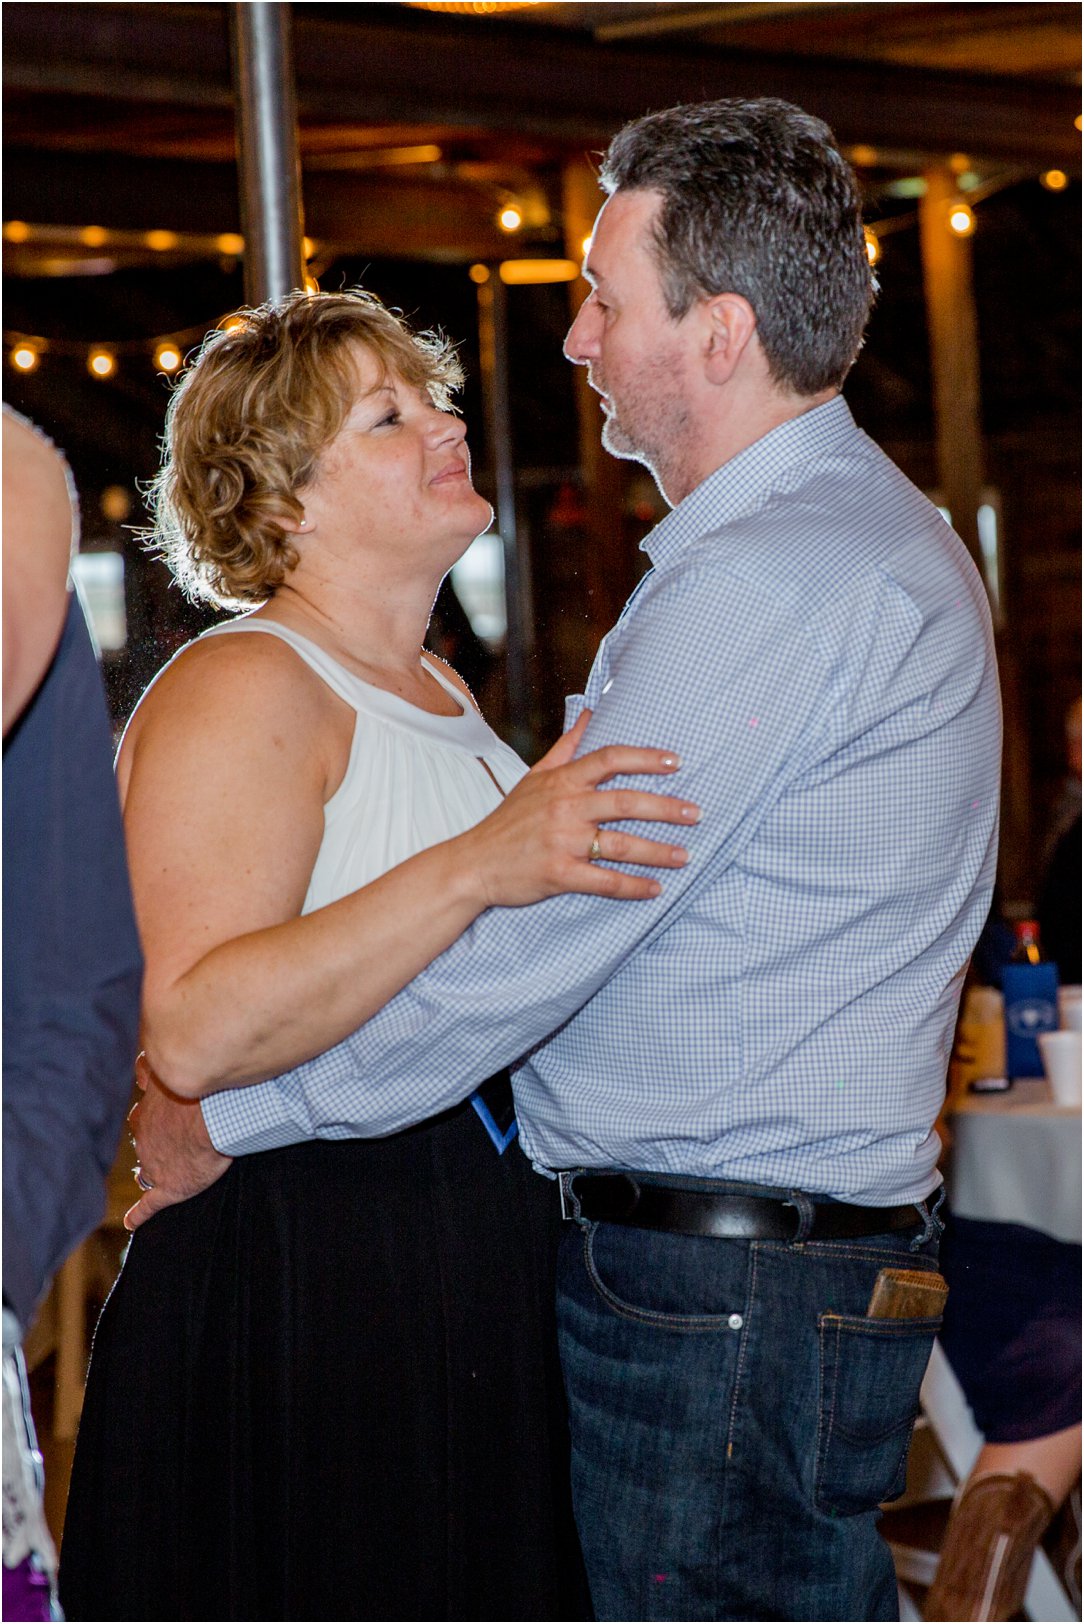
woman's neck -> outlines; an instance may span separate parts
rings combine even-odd
[[[335,589],[290,578],[257,614],[275,620],[311,638],[348,669],[373,684],[429,708],[437,697],[443,710],[445,695],[421,663],[421,652],[434,598],[418,590],[396,592],[387,588],[366,593],[356,588]]]

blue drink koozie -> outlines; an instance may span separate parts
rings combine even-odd
[[[1005,1015],[1006,1051],[1006,1073],[1009,1078],[1043,1076],[1043,1066],[1037,1040],[1040,1033],[1057,1030],[1058,1026],[1057,992],[1058,980],[1056,965],[1051,962],[1007,964],[1001,973]]]

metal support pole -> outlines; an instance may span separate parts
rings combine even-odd
[[[528,754],[533,744],[527,662],[533,642],[533,620],[529,557],[525,537],[518,533],[509,383],[507,293],[495,263],[487,280],[478,285],[478,306],[481,377],[490,468],[494,478],[496,523],[503,542],[507,623],[506,646],[507,682],[512,743],[522,754]]]
[[[300,168],[290,29],[290,5],[266,0],[242,0],[230,8],[242,232],[244,237],[244,276],[246,300],[253,305],[280,298],[305,284]]]

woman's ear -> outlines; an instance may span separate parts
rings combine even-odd
[[[285,532],[292,534],[311,534],[315,528],[315,523],[303,513],[300,518],[290,513],[284,512],[276,516],[277,521]]]

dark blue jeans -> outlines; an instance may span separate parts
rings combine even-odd
[[[579,1220],[566,1226],[559,1265],[559,1329],[572,1432],[574,1505],[597,1617],[602,1620],[889,1620],[898,1617],[892,1561],[878,1530],[878,1503],[901,1493],[919,1390],[939,1319],[867,1319],[869,1296],[882,1267],[937,1270],[937,1224],[923,1221],[899,1235],[815,1243],[717,1240]]]

